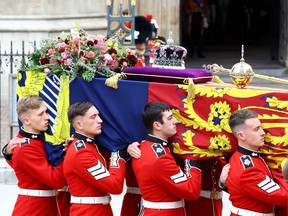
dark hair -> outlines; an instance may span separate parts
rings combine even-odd
[[[87,111],[94,105],[92,102],[77,102],[71,105],[70,106],[68,112],[68,119],[70,123],[71,124],[72,124],[76,117],[80,116],[84,116]]]
[[[152,133],[153,129],[153,123],[156,121],[161,123],[162,124],[164,123],[162,118],[163,116],[163,112],[171,110],[170,109],[170,108],[166,103],[157,101],[155,102],[151,102],[145,105],[144,110],[142,114],[142,119],[148,133]]]
[[[247,119],[256,118],[258,117],[258,114],[255,112],[249,109],[242,109],[240,110],[234,111],[230,117],[229,121],[229,125],[233,133],[235,131],[236,127],[243,125]]]

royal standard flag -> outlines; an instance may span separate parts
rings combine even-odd
[[[265,145],[260,151],[270,167],[274,170],[279,171],[281,162],[288,152],[288,90],[254,87],[249,87],[242,89],[237,88],[233,85],[209,83],[195,85],[195,99],[187,98],[188,86],[184,84],[177,84],[123,80],[119,80],[118,89],[114,89],[106,86],[104,78],[95,78],[89,83],[80,78],[76,78],[70,83],[68,77],[64,79],[53,75],[29,71],[19,71],[18,78],[17,94],[20,99],[23,95],[38,94],[43,98],[49,110],[50,122],[50,129],[45,135],[45,141],[55,144],[61,143],[74,132],[68,121],[67,112],[70,104],[80,101],[93,101],[98,110],[103,121],[102,134],[96,137],[97,144],[106,147],[111,151],[120,150],[135,141],[141,142],[147,136],[141,117],[144,105],[152,101],[164,101],[171,107],[172,111],[179,122],[177,126],[178,133],[170,140],[174,153],[186,158],[201,159],[223,156],[229,156],[237,148],[237,142],[231,132],[228,121],[232,112],[239,109],[251,109],[257,112],[263,128],[266,132],[265,139]]]

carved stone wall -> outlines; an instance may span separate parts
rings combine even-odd
[[[156,19],[157,22],[159,26],[158,33],[158,35],[164,36],[167,40],[169,34],[169,30],[173,32],[173,38],[175,43],[179,45],[180,19],[180,0],[156,0],[158,1],[152,0],[147,0],[143,1],[138,0],[136,6],[136,11],[137,11],[136,15],[141,15],[152,14],[154,19]]]
[[[280,3],[280,25],[279,52],[279,59],[280,63],[281,63],[287,67],[288,65],[288,4],[287,0],[281,0]]]
[[[13,0],[0,0],[0,31],[1,53],[3,54],[5,50],[10,54],[10,42],[13,41],[14,53],[18,50],[21,54],[21,49],[22,41],[24,41],[26,45],[26,50],[33,51],[33,46],[28,43],[35,41],[39,42],[45,36],[58,34],[63,31],[68,32],[77,23],[84,29],[90,33],[106,34],[106,28],[107,24],[106,15],[106,0],[91,0],[81,1],[71,0],[67,1],[51,0],[31,0],[27,1]],[[1,119],[0,124],[0,148],[10,140],[12,134],[13,137],[19,129],[11,123],[12,97],[11,75],[16,73],[19,66],[13,64],[12,72],[9,63],[6,67],[6,60],[9,61],[9,58],[1,57],[2,65],[0,77],[0,115]]]
[[[85,2],[81,2],[74,0],[67,1],[45,0],[32,0],[28,1],[10,0],[5,0],[0,2],[0,32],[1,30],[0,39],[1,41],[10,39],[34,40],[52,33],[60,32],[58,31],[68,30],[74,27],[77,21],[83,29],[92,31],[99,30],[106,32],[106,3],[104,0],[100,1],[94,0],[86,0]]]

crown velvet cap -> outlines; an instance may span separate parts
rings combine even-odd
[[[129,80],[147,81],[158,82],[169,83],[173,83],[180,84],[185,83],[185,79],[192,78],[194,83],[203,83],[211,81],[213,77],[212,72],[202,69],[187,68],[183,69],[167,69],[163,68],[147,67],[132,67],[128,68],[125,68],[123,72]]]

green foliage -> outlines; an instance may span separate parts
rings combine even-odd
[[[79,29],[72,29],[70,34],[63,32],[57,37],[49,37],[40,41],[40,47],[30,54],[28,58],[30,63],[22,62],[21,67],[22,69],[55,74],[64,77],[69,76],[70,81],[81,76],[85,81],[90,81],[95,77],[99,76],[106,77],[110,77],[118,73],[122,72],[124,68],[134,66],[137,62],[135,54],[132,50],[123,48],[116,36],[110,38],[107,36],[99,35],[90,35],[82,29],[78,28]]]

